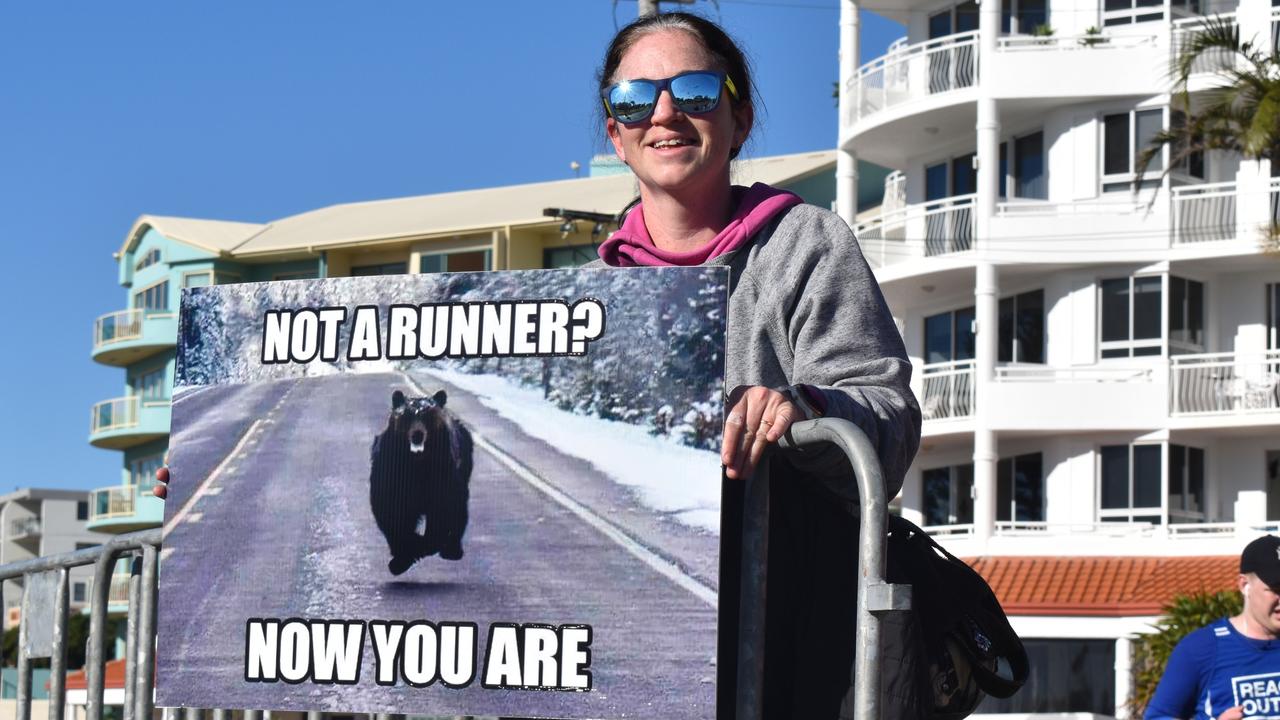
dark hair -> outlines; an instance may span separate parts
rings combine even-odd
[[[654,32],[672,30],[687,32],[697,39],[713,60],[718,70],[726,73],[732,81],[739,95],[734,104],[748,106],[755,118],[755,89],[748,60],[733,39],[721,28],[709,20],[694,14],[681,12],[670,12],[651,15],[639,18],[618,31],[609,45],[605,55],[604,62],[597,75],[598,87],[600,94],[611,84],[623,57],[641,37]],[[731,152],[730,158],[736,158],[742,148],[736,146]]]

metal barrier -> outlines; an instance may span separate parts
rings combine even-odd
[[[115,563],[123,557],[131,560],[126,633],[125,696],[123,720],[150,720],[154,712],[155,645],[159,552],[164,530],[158,528],[113,537],[102,546],[0,566],[0,607],[4,580],[22,579],[23,585],[18,651],[17,720],[31,720],[32,659],[50,658],[49,720],[65,720],[70,568],[94,564],[89,635],[85,658],[87,682],[86,720],[102,720],[104,713],[106,624]],[[778,444],[787,449],[831,442],[845,452],[855,475],[846,486],[832,489],[860,506],[857,604],[856,653],[852,676],[854,716],[862,720],[877,720],[880,716],[880,675],[881,651],[879,614],[910,608],[910,587],[885,582],[888,498],[877,453],[864,433],[854,423],[841,419],[822,419],[797,423]],[[767,462],[747,482],[744,506],[742,591],[739,635],[737,716],[738,720],[762,719],[762,678],[764,657],[765,590],[769,514]],[[205,720],[204,710],[182,709],[182,720]],[[403,715],[371,714],[371,720],[403,720]],[[212,710],[212,720],[229,720],[228,710]],[[243,720],[262,720],[262,711],[245,711]],[[179,710],[166,708],[163,720],[179,720]],[[309,711],[307,720],[318,720],[323,714]]]
[[[833,488],[840,496],[858,504],[860,515],[859,529],[856,638],[850,638],[856,649],[852,671],[853,717],[863,720],[880,720],[881,641],[880,614],[911,609],[911,586],[888,584],[885,580],[888,521],[888,496],[877,452],[863,431],[847,419],[825,418],[796,423],[778,444],[785,449],[832,443],[841,449],[849,459],[854,475],[844,487]],[[761,463],[747,483],[744,498],[741,603],[739,625],[737,720],[761,720],[763,716],[762,680],[764,664],[765,598],[767,574],[769,506],[768,463]]]

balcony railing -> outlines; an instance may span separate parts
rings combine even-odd
[[[25,537],[33,537],[41,535],[41,522],[39,517],[30,517],[20,518],[10,521],[8,529],[8,538],[13,539]]]
[[[881,265],[885,264],[887,254],[921,256],[933,256],[972,250],[975,233],[975,218],[974,205],[977,195],[962,195],[911,205],[879,215],[857,225],[856,232],[861,241],[882,241],[878,250]],[[890,246],[899,242],[903,248],[899,251],[891,251]],[[875,254],[872,248],[869,254]]]
[[[131,574],[116,572],[112,574],[109,588],[108,601],[109,606],[127,605],[129,602],[129,595]]]
[[[1028,51],[1081,51],[1153,47],[1160,43],[1161,36],[1156,34],[1113,35],[1109,33],[1097,34],[1065,35],[1061,36],[1010,35],[997,38],[997,49],[1002,52],[1007,51],[1019,52]]]
[[[934,537],[962,537],[973,536],[976,527],[971,523],[968,524],[935,525],[929,526],[923,526],[922,529]]]
[[[1171,415],[1256,413],[1280,410],[1280,349],[1254,353],[1216,353],[1173,356],[1170,363]]]
[[[1154,378],[1151,368],[1130,367],[1132,368],[1099,366],[1093,367],[1057,367],[1031,364],[999,366],[995,369],[995,377],[997,382],[1056,382],[1079,383],[1084,382],[1107,383],[1151,382]]]
[[[94,405],[91,410],[91,434],[137,426],[139,419],[139,399],[136,395],[103,401]]]
[[[132,516],[135,512],[138,486],[132,485],[122,485],[93,491],[91,495],[90,510],[90,522],[117,517]]]
[[[1174,244],[1182,244],[1234,239],[1237,233],[1237,188],[1235,182],[1221,182],[1179,186],[1171,188]]]
[[[974,31],[947,36],[911,45],[901,46],[863,66],[847,82],[846,89],[853,97],[849,121],[853,122],[890,107],[929,96],[975,86],[977,78],[978,33]]]
[[[107,344],[141,338],[144,316],[144,310],[138,309],[132,309],[105,314],[96,320],[94,326],[94,348],[96,349]]]
[[[1236,16],[1235,12],[1226,12],[1208,16],[1194,16],[1172,21],[1172,58],[1176,59],[1180,57],[1182,50],[1198,32],[1202,31],[1208,23],[1216,21],[1225,21],[1234,25]],[[1192,65],[1192,74],[1219,72],[1233,67],[1235,62],[1234,54],[1227,49],[1214,49],[1201,54]]]
[[[924,421],[967,417],[972,415],[975,407],[974,382],[974,360],[965,360],[927,364],[922,369],[923,392],[922,397],[922,413]]]

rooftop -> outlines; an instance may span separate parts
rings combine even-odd
[[[1013,615],[1094,616],[1130,616],[1157,615],[1175,596],[1203,591],[1215,592],[1235,588],[1239,565],[1239,556],[1137,557],[1030,557],[966,557],[967,562],[987,580],[1007,613]]]

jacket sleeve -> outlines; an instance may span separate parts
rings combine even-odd
[[[889,497],[896,495],[918,448],[921,429],[921,412],[910,386],[912,368],[900,335],[878,285],[849,227],[834,212],[812,212],[798,230],[808,237],[794,237],[785,245],[796,254],[788,265],[781,319],[794,357],[792,383],[809,385],[822,393],[824,416],[847,418],[859,426],[877,449]],[[832,447],[798,454],[793,460],[798,469],[826,477],[850,475],[850,469],[840,450]]]

